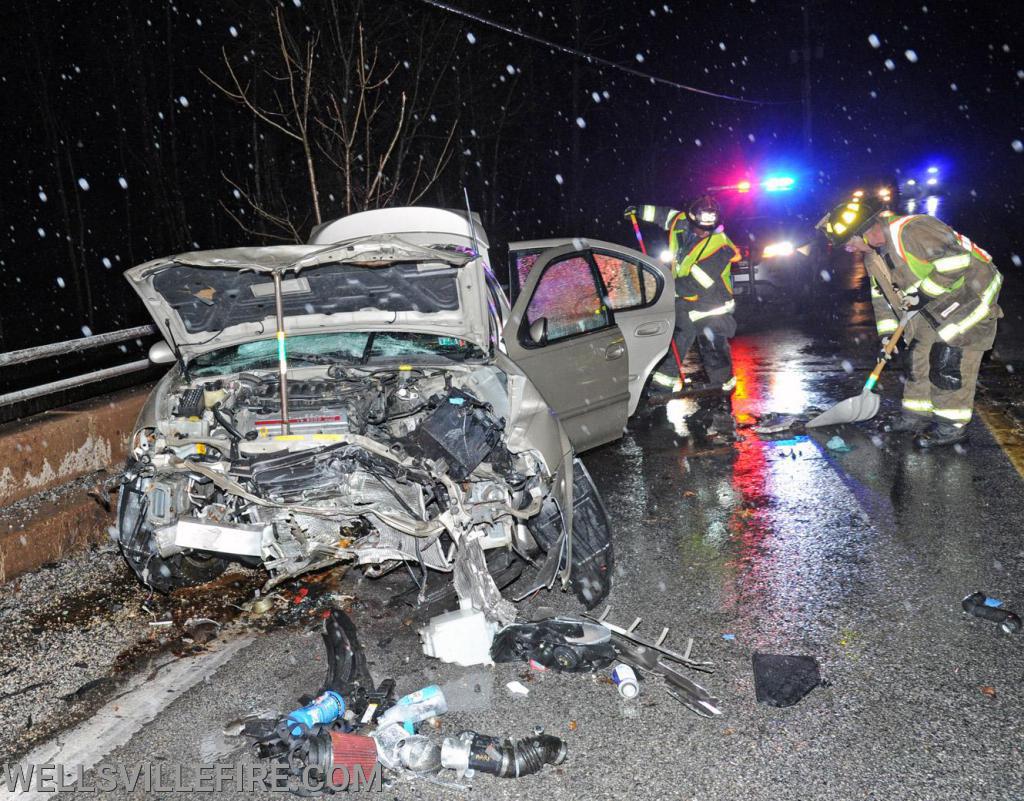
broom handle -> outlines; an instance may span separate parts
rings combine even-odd
[[[865,384],[865,391],[869,391],[873,389],[877,383],[881,373],[896,347],[908,323],[912,317],[916,315],[917,311],[912,311],[905,314],[901,320],[896,330],[892,333],[883,349],[883,354],[869,376]]]

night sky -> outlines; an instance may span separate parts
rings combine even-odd
[[[0,351],[144,323],[146,315],[120,275],[130,265],[183,250],[277,241],[261,234],[289,237],[246,204],[244,192],[254,193],[303,238],[314,222],[303,147],[225,96],[202,73],[223,84],[229,80],[222,49],[256,98],[284,97],[275,8],[299,53],[316,36],[310,123],[323,219],[345,213],[344,175],[329,136],[330,102],[351,90],[355,20],[361,20],[367,53],[376,47],[378,76],[388,78],[372,95],[378,115],[368,161],[382,153],[406,92],[401,143],[402,181],[419,165],[434,165],[451,133],[448,161],[419,203],[460,207],[464,185],[494,241],[563,234],[630,241],[620,210],[629,202],[681,203],[706,186],[781,171],[797,176],[799,189],[783,201],[752,195],[726,206],[732,215],[755,213],[766,204],[810,218],[857,183],[941,165],[947,197],[943,217],[993,252],[1004,270],[1017,270],[1024,157],[1024,12],[1020,3],[811,3],[807,11],[812,143],[805,140],[803,3],[742,0],[716,3],[539,1],[504,4],[452,0],[452,5],[505,26],[665,79],[766,104],[741,103],[687,92],[572,56],[416,0],[376,3],[287,0],[279,4],[224,2],[14,2],[5,8],[0,84],[3,99],[0,270]]]

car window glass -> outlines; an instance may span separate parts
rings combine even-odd
[[[609,315],[601,297],[588,261],[585,257],[576,255],[564,258],[548,266],[536,287],[527,309],[526,317],[529,324],[544,316],[548,321],[548,340],[550,341],[609,326]]]
[[[528,252],[521,252],[516,255],[516,260],[515,267],[518,278],[518,288],[525,286],[526,279],[536,262],[539,256],[541,251],[532,251]]]
[[[610,304],[613,310],[620,310],[639,306],[643,304],[644,298],[642,293],[641,270],[638,264],[613,255],[594,253],[594,257],[608,293]]]
[[[641,271],[644,287],[644,297],[646,303],[652,303],[656,298],[658,291],[658,281],[654,273],[649,270],[645,269]]]

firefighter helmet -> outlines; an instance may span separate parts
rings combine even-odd
[[[721,214],[719,204],[709,195],[703,195],[691,204],[687,213],[687,218],[690,224],[698,228],[706,230],[713,230],[718,226]]]
[[[819,221],[816,228],[823,232],[833,245],[841,245],[853,237],[863,234],[871,225],[883,207],[876,197],[865,196],[855,197],[835,207]]]

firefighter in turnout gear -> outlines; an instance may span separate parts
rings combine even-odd
[[[898,314],[916,310],[903,335],[909,346],[910,372],[904,388],[901,416],[889,426],[889,430],[917,433],[916,444],[926,448],[956,444],[966,439],[966,425],[971,419],[978,372],[985,351],[992,348],[1001,311],[997,303],[1003,278],[987,252],[936,218],[925,215],[899,216],[875,207],[868,200],[843,203],[818,224],[834,244],[844,244],[848,251],[864,253],[871,279],[872,299],[878,335],[885,338],[898,328]],[[902,306],[896,310],[886,297],[887,291]],[[889,280],[887,288],[874,276]]]
[[[682,358],[696,342],[708,380],[708,388],[720,390],[718,394],[700,404],[698,412],[690,418],[691,425],[710,433],[732,433],[735,427],[731,412],[731,394],[736,385],[729,342],[736,332],[731,267],[742,255],[720,226],[720,208],[711,196],[703,196],[692,203],[685,213],[669,207],[648,205],[626,209],[626,217],[637,215],[644,221],[658,224],[667,231],[675,281],[676,311],[675,343]],[[653,385],[670,390],[679,386],[679,378],[673,356],[669,354],[652,377]]]

